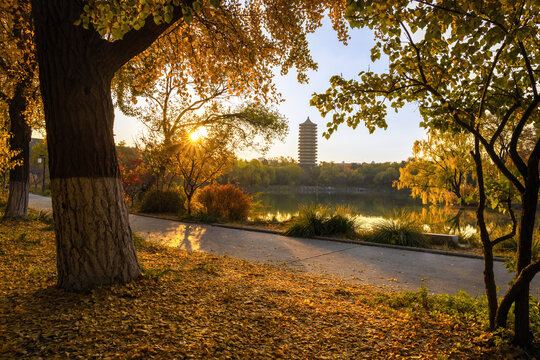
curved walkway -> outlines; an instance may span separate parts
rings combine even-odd
[[[483,276],[483,260],[477,259],[465,258],[397,249],[375,247],[324,240],[291,238],[273,234],[225,228],[210,225],[181,223],[176,221],[130,214],[130,221],[132,229],[151,241],[192,251],[200,251],[239,258],[252,262],[282,264],[305,272],[337,276],[349,281],[372,285],[383,290],[416,290],[422,285],[426,286],[431,293],[443,293],[454,294],[463,289],[472,296],[484,295]],[[497,262],[494,269],[496,278],[502,292],[506,291],[508,282],[513,278],[506,271],[502,263]],[[50,198],[30,194],[30,207],[39,210],[51,210]],[[540,279],[537,275],[532,284],[532,293],[540,297]]]

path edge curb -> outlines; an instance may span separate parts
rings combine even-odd
[[[396,245],[375,243],[371,242],[353,240],[329,237],[315,236],[312,239],[336,242],[352,244],[363,246],[380,247],[407,251],[427,253],[465,258],[484,260],[483,256],[479,255],[453,252],[441,250],[402,246]],[[272,234],[287,237],[279,231],[275,230],[224,224],[218,223],[204,223],[184,221],[170,217],[159,216],[134,212],[128,212],[132,215],[171,221],[188,224],[207,225],[224,228],[247,231]],[[501,257],[494,256],[492,260],[499,262],[504,262],[507,260]],[[307,238],[298,238],[301,239],[309,239]]]
[[[484,260],[483,256],[479,255],[462,253],[452,252],[441,250],[402,246],[396,245],[375,243],[371,242],[353,240],[329,237],[315,236],[312,239],[329,241],[375,247],[380,247],[401,250],[436,254],[441,255]],[[281,232],[274,230],[256,228],[216,223],[211,223],[210,225],[218,227],[240,230],[273,234],[286,237]],[[504,262],[507,260],[501,257],[494,257],[493,260],[499,262]],[[309,239],[307,238],[299,238],[302,239]]]

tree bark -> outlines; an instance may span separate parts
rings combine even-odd
[[[123,194],[113,135],[114,111],[110,92],[111,82],[114,71],[104,63],[108,57],[103,52],[107,44],[96,32],[72,25],[81,13],[81,2],[72,0],[34,0],[32,4],[36,33],[37,52],[40,69],[40,83],[46,122],[53,209],[55,224],[57,255],[58,286],[66,290],[83,291],[99,285],[130,282],[140,274]]]
[[[476,216],[477,214],[477,226],[479,227],[484,257],[484,270],[483,274],[486,293],[488,301],[488,306],[490,330],[494,330],[496,326],[496,316],[498,305],[496,283],[493,267],[494,263],[493,258],[493,248],[485,221],[484,214],[486,203],[486,196],[485,189],[483,168],[480,150],[480,146],[478,138],[475,138],[475,150],[471,154],[474,160],[477,177],[479,198]]]
[[[529,159],[527,169],[527,176],[525,180],[525,190],[522,194],[522,209],[519,226],[519,238],[517,254],[517,262],[516,277],[519,279],[531,262],[532,258],[532,245],[538,200],[538,194],[540,187],[538,179],[539,174],[538,163],[540,159],[534,152]],[[531,276],[528,274],[529,281],[514,282],[501,302],[497,317],[497,322],[499,326],[505,326],[508,312],[513,299],[515,302],[514,343],[519,346],[527,346],[532,343],[533,337],[530,331],[529,314],[529,303],[530,283],[535,273]]]
[[[29,146],[31,139],[31,129],[26,119],[25,115],[28,105],[28,100],[26,97],[26,91],[30,84],[30,80],[26,79],[17,83],[12,99],[9,103],[10,132],[12,133],[9,143],[11,149],[21,151],[14,159],[20,160],[21,164],[10,170],[9,177],[9,191],[8,200],[4,216],[6,218],[26,218],[28,209],[30,166],[29,167],[30,151]]]
[[[65,289],[81,291],[101,284],[125,283],[131,281],[139,275],[140,271],[133,244],[127,211],[123,195],[121,182],[116,177],[98,178],[73,177],[75,178],[56,178],[52,180],[51,187],[53,195],[53,214],[61,213],[62,217],[54,215],[57,240],[57,254],[58,286]]]

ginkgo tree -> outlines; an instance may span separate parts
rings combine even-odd
[[[271,73],[278,66],[283,74],[292,69],[298,70],[300,79],[304,79],[307,70],[317,68],[309,53],[306,34],[316,29],[328,11],[342,39],[346,38],[342,16],[343,4],[342,0],[310,1],[267,0],[250,2],[235,0],[214,1],[173,0],[100,1],[96,0],[31,0],[32,5],[40,84],[47,130],[52,197],[57,247],[58,286],[71,290],[85,290],[95,285],[128,282],[139,276],[140,270],[134,248],[121,184],[113,133],[114,112],[111,90],[112,79],[117,71],[130,60],[142,52],[165,32],[180,32],[188,47],[193,46],[193,52],[179,52],[178,62],[185,56],[194,56],[193,61],[188,62],[186,70],[199,66],[211,76],[221,76],[225,70],[237,88],[253,83],[263,93],[271,93]],[[214,61],[223,64],[217,73],[204,65]]]
[[[540,260],[531,261],[531,251],[538,201],[539,179],[540,142],[537,134],[527,152],[519,152],[520,143],[524,141],[524,128],[537,126],[540,120],[539,108],[538,69],[540,62],[540,49],[538,45],[540,16],[540,5],[537,1],[491,0],[482,1],[426,0],[405,1],[381,0],[349,1],[347,8],[349,23],[354,27],[367,27],[375,31],[376,43],[371,52],[372,61],[379,59],[383,53],[388,61],[388,72],[361,71],[356,80],[347,80],[340,76],[331,77],[331,87],[324,93],[314,95],[312,102],[323,114],[334,113],[325,135],[330,136],[344,122],[353,127],[363,122],[372,132],[376,127],[386,127],[387,107],[398,109],[408,102],[418,103],[425,127],[442,131],[467,133],[473,137],[473,145],[470,149],[475,165],[478,193],[477,221],[484,252],[484,279],[489,306],[490,328],[505,327],[510,306],[515,304],[514,341],[521,346],[528,346],[532,340],[529,322],[529,298],[530,282],[540,270]],[[487,203],[485,173],[490,166],[494,166],[519,195],[521,212],[517,234],[515,226],[507,235],[492,239],[485,224],[484,214]],[[518,239],[516,277],[499,303],[497,291],[493,270],[493,246],[514,236]],[[507,151],[500,152],[499,141],[504,134],[510,135]],[[490,117],[498,119],[493,127]],[[481,154],[487,154],[489,162],[484,158]]]
[[[0,41],[3,45],[0,49],[0,102],[5,106],[7,118],[7,128],[10,134],[6,151],[9,151],[16,161],[9,169],[9,194],[4,217],[9,218],[24,218],[27,214],[29,194],[30,163],[30,143],[32,132],[31,128],[39,123],[40,113],[39,92],[37,78],[37,65],[34,53],[34,43],[31,10],[29,2],[16,0],[14,1],[0,1]]]

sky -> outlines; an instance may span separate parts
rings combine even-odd
[[[275,107],[288,119],[290,130],[284,142],[276,142],[266,154],[250,152],[238,154],[247,159],[262,157],[271,158],[283,156],[297,159],[298,125],[308,118],[318,125],[318,160],[337,163],[402,161],[411,156],[414,141],[425,137],[425,130],[419,127],[421,117],[417,108],[414,104],[407,105],[396,113],[390,108],[387,116],[388,130],[378,129],[371,135],[363,125],[354,130],[343,125],[328,140],[322,137],[326,124],[332,118],[330,113],[325,120],[315,107],[309,106],[309,101],[313,94],[323,92],[328,88],[330,76],[342,74],[346,79],[355,78],[359,72],[370,70],[383,73],[387,68],[388,61],[383,58],[374,63],[370,61],[370,50],[374,44],[372,32],[368,29],[354,29],[350,31],[351,38],[347,46],[339,42],[327,18],[322,27],[308,37],[312,56],[319,66],[318,71],[309,71],[309,84],[298,84],[294,70],[285,76],[281,76],[276,72],[275,81],[277,89],[282,95],[284,101]],[[129,145],[133,144],[142,132],[144,126],[136,119],[127,117],[116,110],[114,131],[116,142],[124,141]]]

